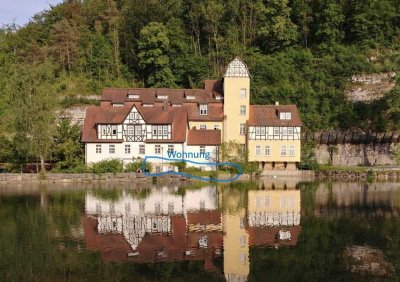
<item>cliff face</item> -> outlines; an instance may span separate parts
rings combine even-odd
[[[392,72],[382,73],[363,75],[355,75],[351,77],[350,82],[350,87],[345,93],[349,100],[353,102],[365,102],[367,103],[372,101],[381,99],[384,95],[386,93],[394,88],[395,84],[395,79],[396,73]]]
[[[316,147],[315,151],[317,162],[320,164],[345,165],[392,165],[396,164],[394,158],[394,150],[396,145],[392,143],[385,143],[383,144],[345,144],[331,145],[321,144]]]

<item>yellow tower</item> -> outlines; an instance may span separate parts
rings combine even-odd
[[[246,144],[246,123],[249,118],[250,85],[250,77],[248,69],[245,63],[240,58],[236,57],[233,61],[230,62],[224,75],[224,81],[223,85],[224,89],[224,132],[223,141],[226,142],[230,140],[238,142],[243,145]]]

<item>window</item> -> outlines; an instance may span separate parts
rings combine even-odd
[[[286,156],[286,146],[282,146],[281,149],[281,156]]]
[[[157,135],[157,126],[152,125],[154,126],[152,126],[152,131],[153,135]]]
[[[163,126],[159,125],[157,128],[157,135],[162,135],[163,133]]]
[[[157,95],[157,98],[160,99],[168,99],[168,96],[166,95]]]
[[[261,152],[261,147],[258,145],[257,144],[255,151],[256,156],[260,156]]]
[[[260,130],[260,135],[265,135],[266,133],[266,128],[265,127],[261,127]]]
[[[139,145],[139,154],[145,154],[145,145]]]
[[[130,99],[139,99],[140,96],[136,94],[129,94],[128,97]]]
[[[205,146],[200,146],[200,152],[201,154],[205,154],[206,150],[205,151]]]
[[[159,145],[155,145],[155,154],[161,154],[161,146]]]
[[[288,132],[287,130],[288,135],[292,137],[293,135],[293,131],[294,133],[293,128],[294,127],[288,127]]]
[[[143,104],[144,107],[153,107],[153,104]]]
[[[241,123],[240,126],[240,135],[245,135],[245,128],[246,130],[245,124]]]
[[[137,136],[141,136],[142,134],[142,126],[140,125],[136,126],[135,127],[135,135]]]
[[[219,125],[214,125],[214,130],[219,130],[219,128],[220,130]]]
[[[134,131],[135,127],[132,125],[128,125],[127,128],[128,135],[134,135]]]
[[[109,145],[109,153],[111,154],[115,154],[115,145]]]
[[[130,154],[131,152],[131,146],[129,145],[125,145],[125,154]]]
[[[240,245],[241,247],[245,247],[246,243],[246,236],[242,235],[240,238]]]
[[[101,154],[102,152],[102,145],[96,145],[96,152],[97,154]]]
[[[207,115],[208,107],[206,104],[201,104],[200,107],[200,115]]]
[[[102,135],[107,135],[107,129],[105,125],[103,125],[102,128]]]
[[[290,146],[289,149],[289,156],[294,156],[295,155],[295,151],[294,146]]]
[[[279,135],[280,134],[280,130],[279,127],[274,127],[274,135]]]
[[[282,120],[291,120],[291,112],[280,112],[279,114],[279,118]]]
[[[265,198],[265,207],[267,207],[267,209],[270,205],[270,198],[268,194]]]
[[[168,145],[168,147],[167,151],[169,152],[173,152],[174,150],[174,145]]]
[[[165,125],[163,127],[163,135],[167,136],[168,134],[168,127],[169,126]]]
[[[201,124],[200,126],[200,130],[206,130],[206,125],[205,124]]]
[[[240,115],[246,115],[246,106],[245,105],[241,105],[240,108]]]
[[[123,103],[113,103],[112,106],[115,107],[123,107]]]
[[[117,135],[117,127],[118,126],[114,125],[110,127],[112,128],[111,129],[112,135]]]
[[[240,99],[245,99],[246,97],[246,88],[241,88],[240,91]]]
[[[265,154],[266,156],[270,156],[271,151],[270,146],[265,146]]]
[[[261,128],[257,126],[256,129],[256,135],[260,135],[261,133]]]
[[[194,100],[195,98],[195,96],[188,95],[187,94],[186,99],[190,100]]]

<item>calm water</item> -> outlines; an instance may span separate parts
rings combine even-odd
[[[189,186],[156,184],[146,187],[138,187],[120,184],[102,186],[98,184],[87,185],[9,186],[0,186],[0,281],[189,281],[323,281],[359,281],[382,280],[397,281],[400,273],[400,183],[304,183],[272,181],[240,183],[228,185]],[[392,268],[391,274],[380,276],[352,272],[350,259],[344,255],[346,248],[354,246],[366,246],[382,251],[384,259]]]

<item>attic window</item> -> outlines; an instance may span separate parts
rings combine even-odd
[[[282,120],[291,120],[291,112],[280,112],[279,114],[279,118]]]
[[[207,115],[208,109],[207,104],[200,104],[200,115]]]
[[[123,103],[113,103],[112,106],[115,107],[123,107]]]
[[[181,107],[183,105],[179,104],[174,104],[171,106],[176,107]]]
[[[218,100],[222,100],[222,96],[219,95],[214,97],[216,98],[214,99]]]
[[[194,100],[195,98],[195,96],[190,95],[186,95],[186,99],[190,100]]]
[[[153,104],[143,104],[143,107],[153,107]]]
[[[140,97],[140,95],[136,94],[128,94],[128,98],[131,99],[139,99]]]
[[[166,95],[157,95],[157,98],[160,99],[168,99],[168,96]]]

